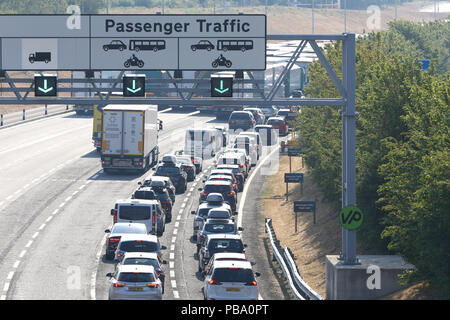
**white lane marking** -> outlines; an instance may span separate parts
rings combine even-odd
[[[72,195],[73,196],[74,196],[80,191],[74,191]]]
[[[178,231],[179,230],[175,228],[173,231],[173,234],[176,235]]]
[[[91,275],[91,288],[90,290],[91,300],[96,300],[96,291],[95,293],[96,287],[97,267],[95,267],[93,272]],[[108,234],[105,234],[102,240],[100,245],[99,250],[96,255],[95,266],[97,266],[99,265],[103,247],[106,241]]]
[[[181,206],[181,208],[184,208],[186,206],[186,202],[183,202]]]
[[[180,296],[179,295],[178,291],[174,290],[173,292],[174,298],[179,299]]]
[[[0,203],[0,208],[4,203],[4,201],[3,201],[1,202]]]
[[[86,185],[85,184],[79,187],[80,190],[83,189]]]
[[[9,282],[6,282],[3,288],[3,291],[7,292],[9,289],[9,284],[10,286]]]
[[[46,224],[44,222],[38,229],[39,230],[43,230],[41,229],[45,228]]]
[[[169,259],[172,260],[174,260],[175,257],[173,252],[172,251],[169,255]]]
[[[6,200],[10,201],[10,200],[15,196],[11,195],[7,197]]]
[[[174,270],[170,270],[170,272],[169,273],[171,278],[175,278],[175,274]]]
[[[19,253],[19,258],[21,258],[26,254],[27,250],[22,250],[20,254]]]
[[[170,247],[170,250],[173,251],[175,250],[175,246],[173,243]]]
[[[70,201],[72,198],[72,196],[70,196],[66,198],[65,201],[66,202]]]
[[[181,215],[178,215],[176,219],[176,220],[180,220],[181,219]]]
[[[182,209],[181,209],[179,210],[179,214],[181,214],[185,211]]]
[[[13,268],[17,269],[20,263],[20,260],[16,260],[16,261],[13,266]]]
[[[26,184],[23,188],[25,189],[29,187],[30,185],[31,184]]]
[[[33,240],[32,240],[28,241],[28,242],[25,246],[25,248],[29,248],[33,242]]]
[[[172,288],[176,288],[177,287],[176,282],[175,280],[171,280],[171,282]]]
[[[37,237],[39,234],[39,232],[35,232],[32,237],[33,239]]]
[[[46,222],[49,222],[53,217],[54,216],[49,216],[46,220]]]
[[[173,261],[169,261],[169,268],[172,269],[174,268],[174,262]]]
[[[65,202],[64,202],[60,204],[59,207],[60,208],[62,208],[65,204]]]
[[[176,222],[175,224],[175,228],[178,228],[179,226],[179,222]]]
[[[8,273],[7,280],[11,280],[12,279],[14,275],[14,271],[12,271]]]
[[[188,200],[188,198],[185,198],[183,201],[183,202],[187,202]],[[189,196],[189,195],[188,194],[188,196]]]
[[[195,187],[197,184],[195,181],[192,185],[192,187]]]
[[[171,242],[174,243],[175,243],[176,239],[176,237],[172,237],[172,238]]]
[[[59,209],[55,209],[52,213],[52,215],[54,215],[58,213]]]
[[[0,298],[0,300],[6,300],[6,295],[1,295]]]
[[[188,190],[190,191],[188,195],[190,196],[191,192],[193,192],[194,187],[192,187]]]

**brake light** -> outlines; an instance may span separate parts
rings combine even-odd
[[[255,281],[250,281],[252,282],[248,282],[244,285],[249,286],[256,286],[257,284],[257,282]]]
[[[114,223],[118,222],[117,221],[117,211],[115,211],[113,219]]]
[[[206,237],[202,234],[198,237],[200,237],[200,239],[204,239]]]
[[[236,190],[236,185],[233,185],[233,190]]]
[[[239,167],[242,168],[243,166],[243,164],[240,164]]]
[[[168,205],[171,203],[168,201],[164,200],[160,202],[162,203],[160,204],[164,204]]]
[[[210,280],[209,283],[211,285],[221,285],[221,282],[220,282],[216,280]]]
[[[147,283],[147,286],[151,288],[158,288],[159,285],[156,283]]]
[[[109,238],[109,242],[119,242],[120,240],[120,238]]]
[[[124,287],[125,285],[125,283],[117,282],[112,285],[117,288],[118,287]]]
[[[235,194],[233,191],[229,193],[228,196],[234,196]]]
[[[204,192],[205,191],[201,192],[201,196],[205,196],[207,194]]]

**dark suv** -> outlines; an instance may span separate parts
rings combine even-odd
[[[237,211],[236,210],[237,202],[237,195],[235,191],[234,193],[233,186],[231,181],[206,181],[203,189],[199,188],[198,190],[201,191],[200,196],[199,202],[205,201],[209,193],[218,193],[222,194],[223,198],[225,203],[226,201],[230,206],[233,212]]]
[[[179,164],[160,164],[155,170],[154,176],[165,176],[170,178],[172,182],[176,189],[176,193],[184,193],[187,188],[187,175],[186,173]]]
[[[172,218],[172,202],[169,194],[166,188],[152,187],[142,187],[137,190],[133,194],[132,198],[136,199],[153,200],[160,200],[161,206],[165,212],[166,217],[165,221],[170,222]]]
[[[247,130],[252,129],[255,125],[255,120],[251,112],[249,111],[233,111],[230,116],[228,122],[230,131],[231,130],[235,130],[240,129]]]

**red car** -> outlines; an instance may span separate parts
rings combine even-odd
[[[272,126],[274,129],[278,129],[279,131],[280,136],[289,134],[288,133],[288,127],[286,123],[283,118],[279,117],[270,117],[267,122],[267,124]]]

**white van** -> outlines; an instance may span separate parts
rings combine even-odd
[[[235,139],[233,147],[235,148],[239,148],[246,149],[250,157],[252,167],[256,165],[259,159],[257,147],[256,140],[254,137],[238,135]]]
[[[223,144],[223,140],[222,133],[215,129],[188,129],[186,132],[184,154],[191,156],[200,157],[203,159],[208,159],[214,157],[216,153],[220,150]]]
[[[114,217],[113,223],[121,222],[134,223],[141,223],[145,224],[149,233],[155,235],[161,234],[158,229],[158,220],[160,220],[163,214],[160,202],[157,200],[128,199],[127,199],[125,200],[118,200],[115,205],[115,209],[111,209],[111,213]]]
[[[257,155],[258,161],[263,151],[262,139],[259,133],[257,132],[242,132],[237,136],[247,136],[252,137],[256,139],[257,151]]]

